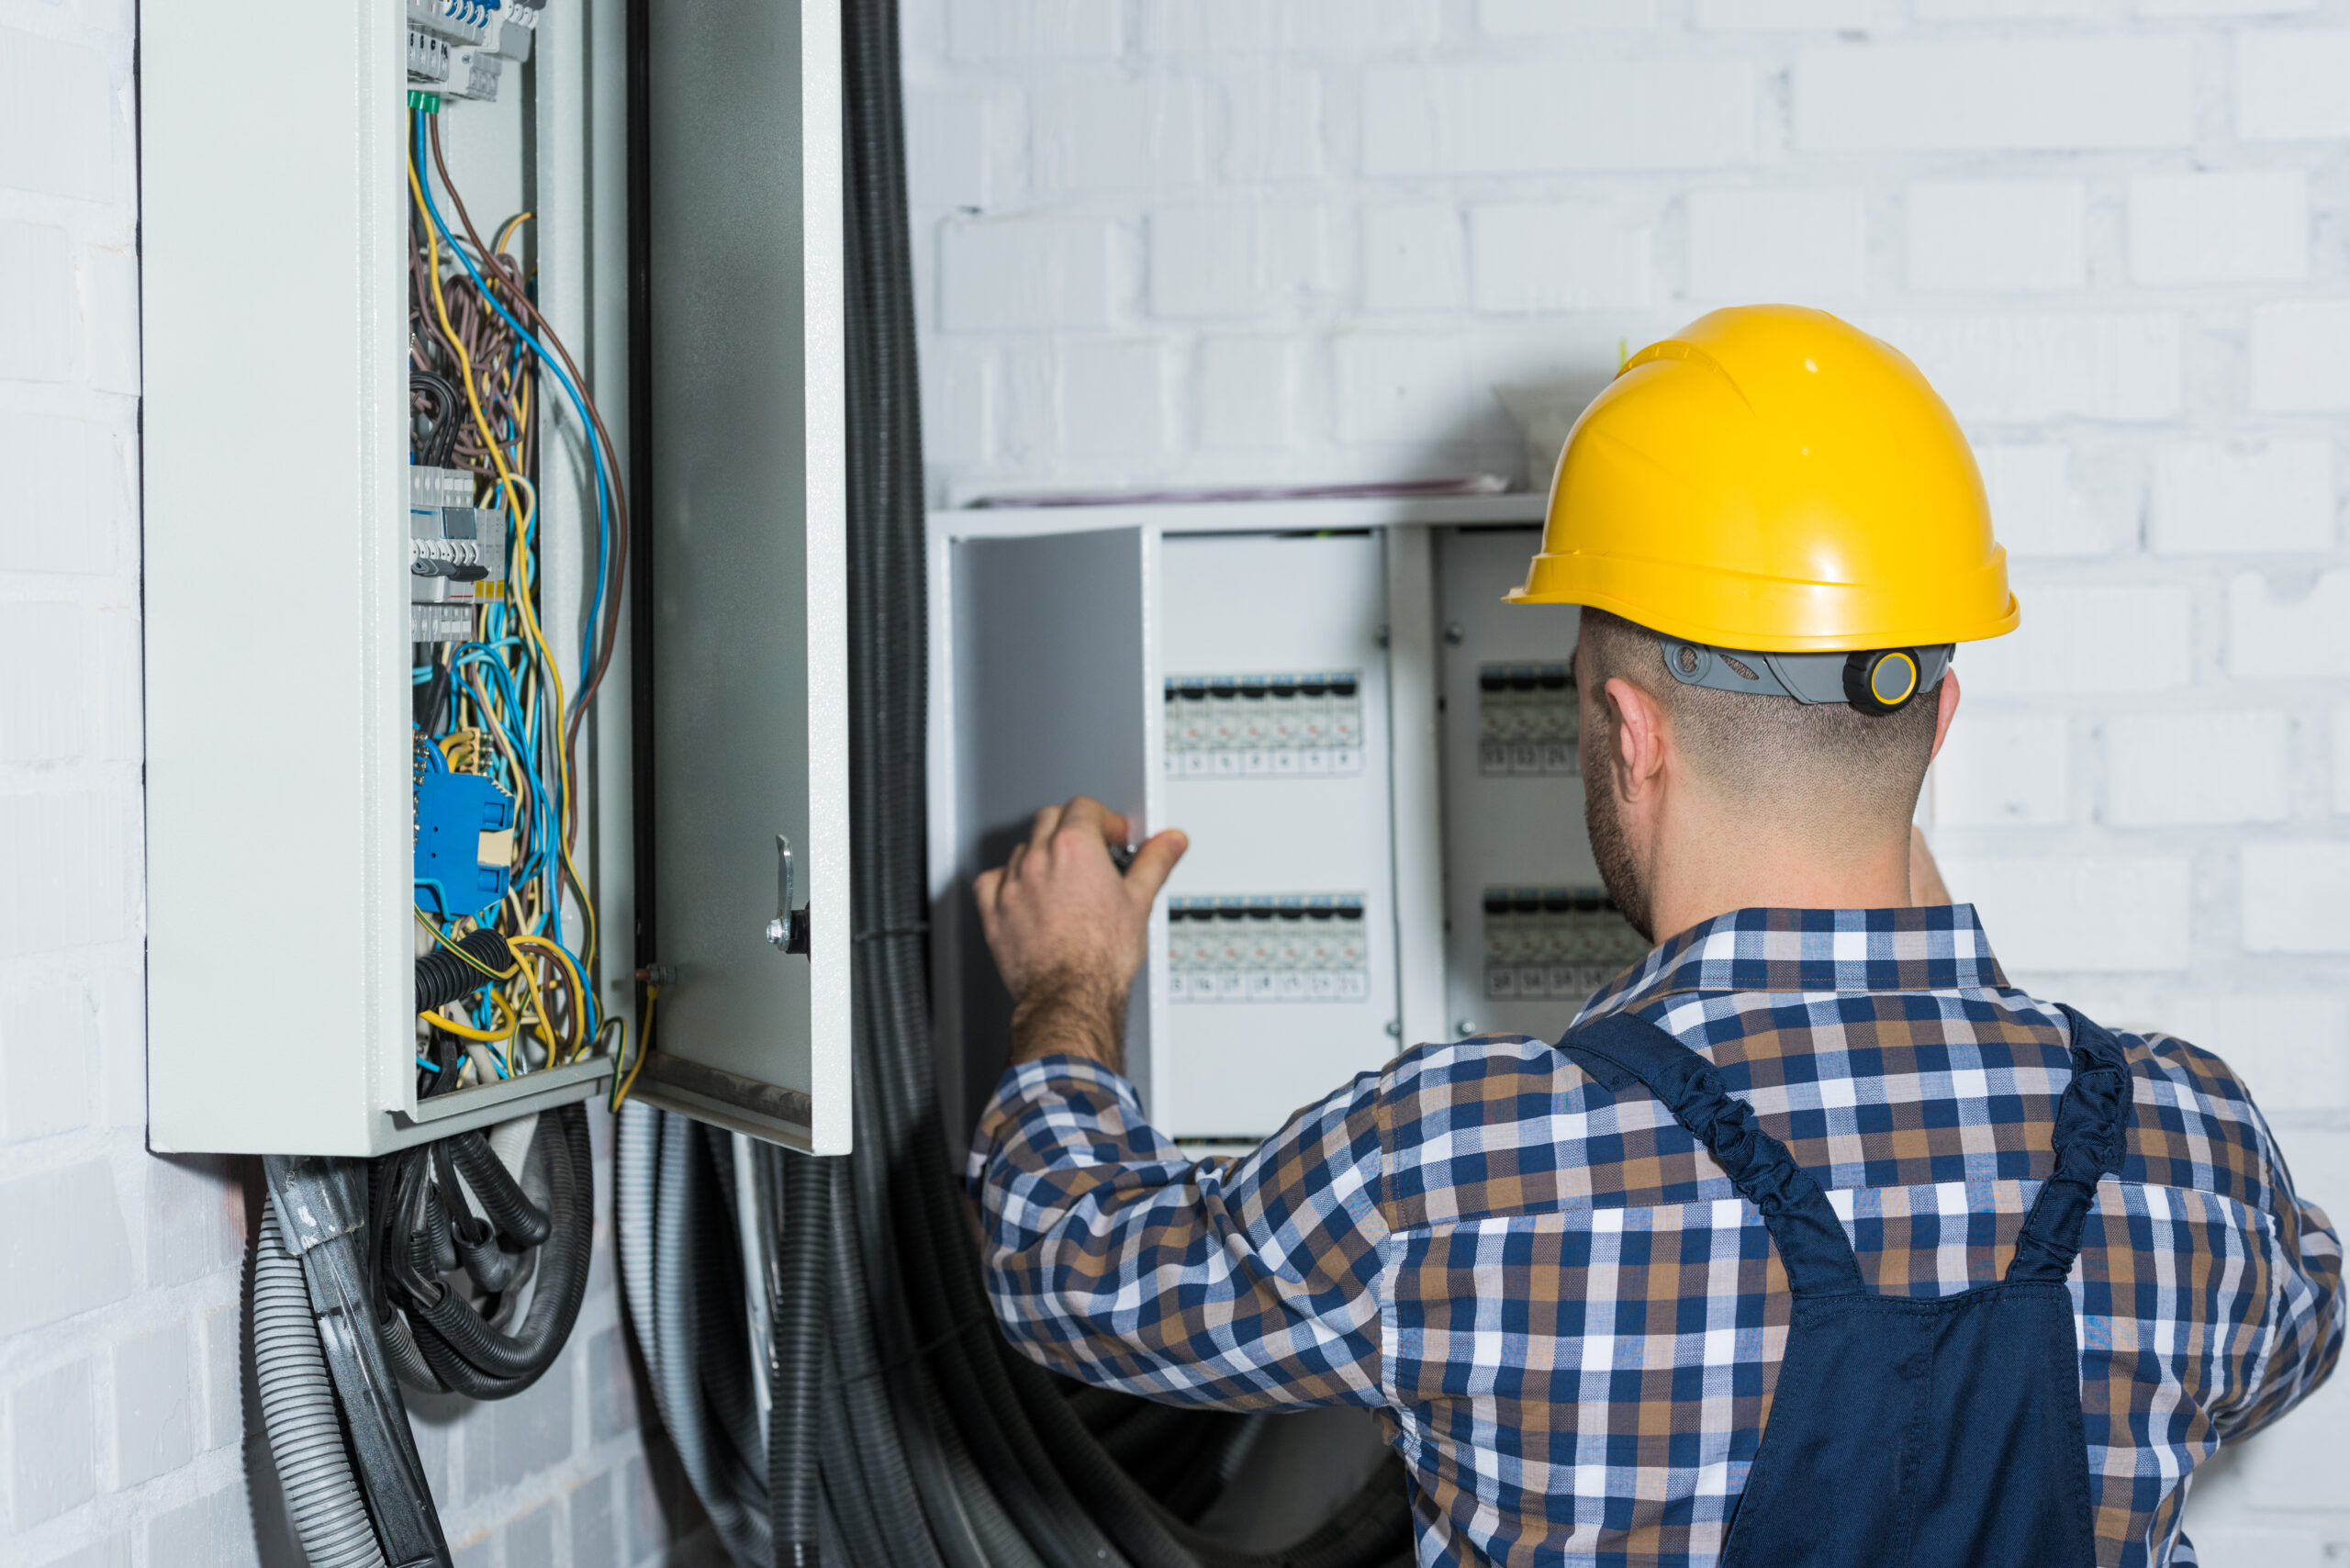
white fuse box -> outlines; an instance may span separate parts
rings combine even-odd
[[[974,1117],[1001,1071],[1010,1008],[968,909],[969,879],[1003,858],[1035,807],[1080,791],[1100,796],[1147,831],[1178,825],[1192,840],[1155,920],[1147,964],[1129,1010],[1127,1063],[1155,1126],[1201,1149],[1246,1146],[1276,1130],[1292,1113],[1415,1043],[1483,1032],[1558,1036],[1591,991],[1648,948],[1609,904],[1584,840],[1572,666],[1574,611],[1501,603],[1536,548],[1539,497],[934,514],[931,580],[943,632],[934,644],[933,863],[946,1103]]]
[[[141,230],[149,1134],[154,1150],[374,1155],[605,1091],[621,1060],[637,1098],[817,1153],[849,1146],[849,909],[840,57],[837,6],[725,3],[671,9],[632,45],[627,0],[355,0],[256,31],[191,6],[153,6],[140,19]],[[512,963],[452,999],[428,962],[495,929]],[[265,308],[255,292],[257,233],[267,232]]]

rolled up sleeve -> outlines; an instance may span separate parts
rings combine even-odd
[[[1381,1405],[1379,1286],[1386,1229],[1380,1209],[1379,1079],[1371,1073],[1297,1114],[1254,1153],[1237,1160],[1193,1160],[1145,1120],[1134,1085],[1098,1063],[1063,1055],[1008,1070],[982,1119],[971,1156],[968,1182],[980,1212],[988,1288],[1004,1333],[1032,1359],[1085,1381],[1181,1403],[1241,1409],[1339,1404]]]

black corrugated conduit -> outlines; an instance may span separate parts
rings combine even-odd
[[[806,1486],[816,1483],[814,1533],[831,1564],[866,1568],[1365,1568],[1410,1560],[1409,1524],[1401,1470],[1391,1459],[1322,1529],[1283,1551],[1250,1553],[1199,1529],[1198,1522],[1243,1467],[1268,1418],[1169,1407],[1070,1383],[1013,1352],[994,1325],[934,1079],[926,949],[925,823],[926,617],[923,498],[894,0],[843,0],[847,265],[848,465],[856,1154],[814,1161],[760,1148],[752,1163],[779,1197],[761,1208],[782,1218],[744,1260],[734,1220],[730,1137],[635,1103],[622,1111],[617,1188],[623,1287],[661,1414],[695,1489],[743,1568],[808,1564]],[[746,1429],[738,1414],[751,1383],[743,1282],[762,1280],[775,1334],[766,1367],[776,1402],[767,1430]],[[650,0],[631,0],[632,73],[642,82]],[[820,1353],[812,1440],[804,1412],[786,1409]],[[632,86],[632,139],[648,133],[641,96]]]

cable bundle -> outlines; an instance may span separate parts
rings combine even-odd
[[[411,109],[410,343],[414,461],[473,473],[477,505],[504,514],[508,554],[502,596],[476,610],[474,635],[455,644],[420,644],[414,672],[417,732],[450,768],[489,775],[517,804],[509,892],[477,924],[502,931],[513,954],[456,1014],[427,1009],[430,1030],[419,1057],[420,1093],[436,1092],[583,1058],[624,1022],[602,1017],[592,984],[599,943],[595,899],[572,858],[580,820],[576,761],[578,734],[612,658],[627,561],[629,517],[611,439],[566,350],[536,307],[527,272],[507,247],[532,214],[513,216],[486,245],[446,170],[437,116],[420,103]],[[551,376],[576,417],[589,456],[596,500],[596,566],[571,689],[540,620],[543,543],[537,487],[541,376]],[[476,922],[439,923],[417,917],[446,954]],[[575,949],[565,931],[566,889],[583,936]],[[464,237],[452,230],[435,194],[434,173]]]
[[[479,1400],[509,1397],[527,1388],[554,1362],[575,1323],[587,1289],[593,1226],[593,1175],[585,1107],[574,1103],[499,1126],[490,1137],[472,1131],[376,1160],[370,1182],[375,1320],[389,1361],[404,1384],[422,1391],[450,1390]],[[509,1158],[522,1165],[520,1180],[509,1169]]]

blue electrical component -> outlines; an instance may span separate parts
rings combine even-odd
[[[415,902],[419,909],[442,923],[479,915],[507,895],[514,844],[515,812],[513,800],[490,778],[450,770],[437,747],[420,739],[415,745],[413,786]]]

